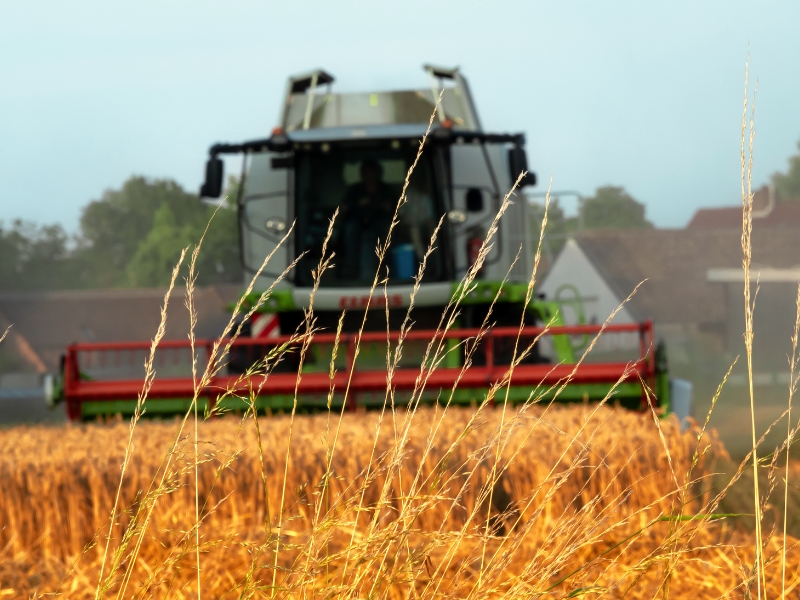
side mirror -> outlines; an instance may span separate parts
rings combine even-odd
[[[520,181],[519,187],[532,186],[536,184],[536,177],[535,173],[528,171],[527,156],[524,147],[515,145],[509,151],[509,162],[510,174],[512,183],[516,181],[519,176],[523,171],[527,172],[526,176]]]
[[[219,198],[222,190],[224,169],[222,160],[216,156],[211,156],[206,164],[205,180],[200,189],[199,196],[207,198]]]

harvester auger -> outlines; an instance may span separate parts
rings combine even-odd
[[[586,342],[601,333],[601,325],[565,324],[563,302],[536,297],[526,301],[533,256],[531,223],[525,201],[509,205],[473,285],[461,302],[455,328],[439,331],[440,317],[478,257],[481,245],[506,193],[527,167],[524,135],[484,133],[466,81],[458,70],[425,66],[432,86],[424,90],[331,94],[332,76],[321,70],[289,79],[279,123],[269,138],[242,143],[212,145],[200,196],[219,198],[223,183],[223,153],[244,155],[238,204],[242,261],[248,280],[255,276],[266,255],[274,254],[244,306],[252,306],[298,256],[299,260],[245,326],[246,334],[233,341],[225,366],[198,392],[191,374],[192,351],[188,341],[164,341],[155,353],[157,375],[144,406],[148,415],[185,413],[197,393],[201,409],[244,410],[252,403],[266,411],[310,410],[383,406],[388,384],[394,389],[394,404],[410,401],[473,404],[485,401],[492,385],[506,377],[516,348],[533,348],[514,369],[507,390],[492,401],[596,401],[604,398],[636,410],[655,404],[663,412],[669,411],[669,389],[664,351],[656,348],[652,323],[608,324],[593,352],[579,361]],[[72,344],[66,352],[60,389],[70,420],[133,413],[142,387],[144,358],[150,349],[150,342]],[[336,252],[335,265],[322,274],[314,299],[317,333],[299,362],[300,330],[313,288],[312,270],[318,264],[331,217],[339,210],[327,248]],[[389,280],[371,295],[371,287],[377,267],[375,241],[385,239],[407,172],[414,161],[435,109],[435,121],[410,180],[386,260]],[[408,308],[418,266],[439,221],[444,223],[418,288],[401,362],[387,382],[386,347],[396,341]],[[247,370],[277,350],[283,351],[283,359],[267,374]],[[202,369],[211,353],[213,341],[197,341],[194,355]],[[435,367],[424,355],[431,341],[446,349]],[[329,370],[337,330],[344,310],[334,374]],[[481,335],[465,370],[465,346]],[[535,175],[528,171],[519,185],[535,185]],[[493,304],[488,334],[479,330]]]

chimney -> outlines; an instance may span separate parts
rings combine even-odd
[[[776,201],[775,192],[775,186],[772,184],[768,184],[755,191],[753,195],[753,210],[752,215],[753,219],[768,217],[774,209]]]

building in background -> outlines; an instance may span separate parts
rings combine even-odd
[[[0,346],[0,422],[63,420],[63,406],[50,413],[45,405],[43,394],[43,376],[60,370],[61,356],[69,344],[78,342],[137,341],[152,339],[160,322],[160,313],[166,289],[114,289],[104,290],[0,293],[0,326],[4,332],[10,326],[7,337]],[[217,337],[223,330],[230,317],[229,305],[238,299],[240,285],[216,285],[196,289],[194,300],[198,318],[196,336],[200,339]],[[189,319],[182,288],[178,287],[173,292],[169,305],[165,339],[186,339],[189,329]]]
[[[624,230],[586,231],[568,241],[536,289],[553,299],[566,284],[574,286],[584,301],[587,322],[602,322],[623,303],[613,322],[619,323],[653,319],[657,337],[667,344],[671,375],[692,381],[695,391],[696,416],[703,417],[720,381],[736,357],[740,357],[722,398],[731,400],[718,406],[719,420],[715,423],[725,435],[726,424],[749,418],[744,338],[744,316],[741,227],[698,227],[706,218],[696,220],[695,227],[679,230]],[[760,425],[765,428],[784,409],[789,380],[788,360],[795,320],[797,289],[800,278],[800,229],[783,222],[772,228],[767,220],[757,220],[752,234],[752,291],[758,289],[755,307],[753,369],[759,404]],[[736,440],[725,440],[728,445],[737,450]],[[624,303],[639,283],[638,291]],[[576,316],[567,309],[568,319]]]

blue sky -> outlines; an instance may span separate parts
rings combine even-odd
[[[751,53],[751,82],[759,81],[756,112],[755,184],[765,183],[772,172],[784,169],[800,138],[800,35],[800,3],[715,1],[666,3],[479,0],[272,2],[228,1],[92,2],[3,2],[0,15],[0,219],[58,223],[75,232],[82,206],[134,174],[172,178],[193,191],[200,183],[207,147],[216,141],[234,141],[266,135],[275,124],[284,83],[289,74],[321,66],[337,76],[336,90],[349,91],[427,86],[421,64],[460,65],[472,87],[485,128],[501,131],[525,131],[529,141],[529,162],[544,182],[552,174],[554,190],[576,190],[588,196],[598,185],[621,185],[647,206],[648,217],[661,227],[683,227],[697,207],[739,203],[739,142],[745,58]]]

